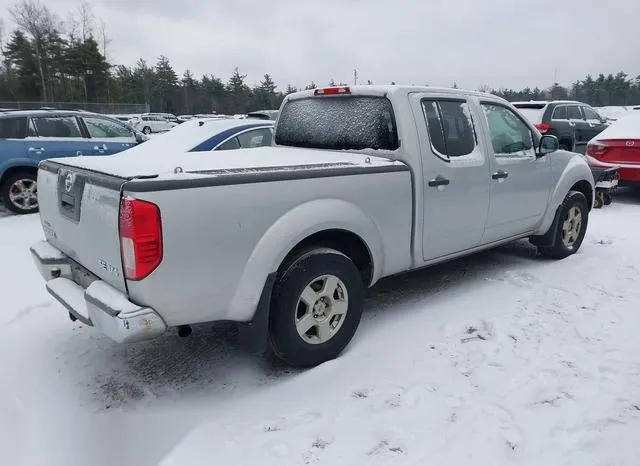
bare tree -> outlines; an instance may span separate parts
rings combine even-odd
[[[100,36],[102,48],[102,53],[106,60],[108,61],[107,56],[107,46],[111,43],[111,39],[108,38],[106,30],[106,24],[103,19],[100,19]]]
[[[84,43],[93,33],[93,29],[95,20],[95,16],[93,12],[93,8],[92,4],[85,0],[81,0],[77,8],[77,19],[80,30],[81,37]]]
[[[42,100],[47,103],[47,92],[44,73],[42,63],[42,55],[43,41],[46,35],[54,30],[57,22],[56,18],[45,5],[43,5],[37,0],[22,0],[9,9],[10,13],[18,27],[32,37],[34,45],[38,70],[40,76],[42,91]]]
[[[5,29],[4,22],[3,18],[0,18],[0,55],[3,54],[4,48],[4,35]]]

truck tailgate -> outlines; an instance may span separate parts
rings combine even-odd
[[[47,241],[86,269],[118,290],[125,292],[126,288],[121,259],[118,222],[121,187],[125,179],[50,161],[46,161],[40,164],[38,175],[38,192],[40,216],[43,229]]]

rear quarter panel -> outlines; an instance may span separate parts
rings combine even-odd
[[[130,193],[135,197],[156,203],[161,209],[164,248],[162,263],[149,277],[139,282],[128,282],[129,295],[134,302],[152,307],[158,311],[168,325],[174,325],[221,320],[248,321],[252,318],[268,274],[277,270],[281,262],[297,243],[314,233],[329,229],[343,229],[355,233],[365,241],[374,259],[374,281],[381,277],[408,269],[411,264],[412,200],[410,172],[397,172],[268,182],[138,193]]]

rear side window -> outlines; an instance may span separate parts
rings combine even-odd
[[[360,150],[365,149],[396,150],[399,146],[396,123],[391,103],[387,98],[370,96],[340,96],[336,97],[313,97],[289,101],[280,112],[275,138],[276,144],[288,146],[337,150]]]
[[[567,118],[570,120],[582,120],[583,118],[579,106],[575,105],[571,105],[573,106],[567,106]]]
[[[24,139],[27,134],[27,117],[21,117],[19,118],[6,118],[0,119],[0,139]]]
[[[567,107],[563,105],[555,108],[552,115],[552,119],[555,120],[566,120],[567,118]]]
[[[40,137],[80,138],[81,134],[75,117],[71,116],[64,117],[36,117],[32,119]]]
[[[424,115],[427,125],[432,148],[438,155],[447,159],[472,154],[477,144],[476,137],[470,112],[466,102],[448,100],[428,99],[422,101]]]

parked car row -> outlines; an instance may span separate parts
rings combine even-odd
[[[146,140],[145,136],[133,128],[113,118],[103,115],[80,111],[37,110],[33,111],[10,111],[0,112],[0,198],[7,208],[16,213],[32,213],[38,210],[37,187],[37,167],[40,161],[50,158],[77,156],[100,156],[111,155],[130,148]]]
[[[527,102],[514,102],[513,105],[533,123],[541,133],[555,135],[559,140],[562,149],[585,154],[587,143],[608,126],[606,120],[602,117],[589,105],[574,101],[531,101]]]
[[[614,119],[605,119],[592,107],[583,103],[574,101],[530,101],[528,102],[514,102],[514,106],[533,123],[542,134],[549,134],[558,137],[561,148],[585,155],[587,162],[591,166],[597,181],[607,188],[618,185],[625,186],[640,186],[640,111],[630,110]],[[610,197],[604,194],[598,201],[604,204],[610,203]],[[616,176],[615,180],[610,179],[614,170]]]
[[[559,148],[558,137],[542,133],[505,100],[489,94],[452,89],[370,85],[353,87],[329,87],[289,94],[283,102],[270,144],[272,122],[265,120],[203,120],[186,123],[127,152],[107,157],[68,157],[42,161],[38,170],[40,214],[45,240],[32,245],[31,253],[51,295],[63,305],[71,319],[95,327],[118,343],[152,339],[175,327],[183,337],[189,334],[191,324],[222,320],[239,322],[242,338],[262,350],[270,347],[277,356],[293,366],[312,366],[337,357],[354,336],[362,316],[365,289],[384,277],[424,267],[527,237],[544,256],[560,260],[577,252],[585,236],[595,188],[592,173],[582,156]],[[217,152],[226,148],[244,148],[231,154]]]
[[[43,160],[51,158],[81,156],[104,156],[127,150],[139,149],[141,141],[150,144],[149,151],[155,150],[161,154],[164,147],[179,147],[187,151],[224,150],[271,144],[273,122],[257,120],[192,120],[170,132],[165,132],[150,140],[141,132],[148,133],[141,125],[132,124],[129,116],[112,117],[88,112],[49,110],[11,111],[0,112],[0,199],[7,208],[15,213],[22,214],[35,213],[38,209],[37,166]],[[139,121],[145,124],[155,124],[154,116],[140,115]]]

